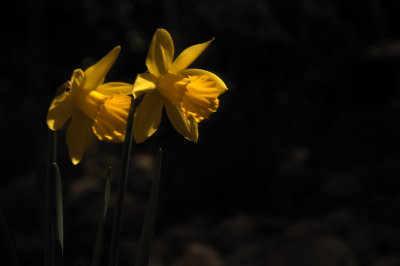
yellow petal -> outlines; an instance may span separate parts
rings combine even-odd
[[[66,143],[68,148],[69,154],[71,160],[74,165],[78,164],[82,158],[84,151],[88,145],[92,135],[91,124],[91,120],[78,110],[75,110],[72,116],[71,121],[66,134]]]
[[[212,38],[210,41],[203,43],[191,46],[185,49],[174,61],[169,69],[170,73],[177,73],[187,68],[193,61],[197,59],[197,58],[208,46],[213,40]]]
[[[104,83],[98,86],[96,90],[97,91],[104,95],[109,96],[120,93],[121,94],[128,95],[132,93],[132,89],[133,85],[128,83],[120,82],[107,82],[109,83]]]
[[[198,141],[198,123],[194,121],[193,117],[186,118],[184,114],[182,113],[181,109],[174,105],[166,101],[165,104],[166,111],[169,119],[171,123],[174,127],[178,133],[179,133],[187,139],[191,141],[196,142]]]
[[[113,49],[105,56],[99,61],[95,64],[85,70],[86,78],[86,82],[84,88],[84,89],[89,91],[93,90],[104,81],[105,76],[108,72],[118,56],[119,52],[120,52],[121,48],[120,46],[117,46]]]
[[[228,89],[224,82],[216,75],[208,71],[200,69],[186,69],[179,72],[179,76],[180,75],[184,77],[193,76],[207,76],[211,79],[215,81],[217,86],[220,90],[220,93],[222,93],[228,90]]]
[[[70,86],[71,96],[73,96],[79,93],[83,88],[86,82],[86,76],[82,69],[75,69],[71,77]]]
[[[163,106],[165,102],[164,98],[157,92],[150,92],[144,96],[142,100],[139,104],[136,110],[134,118],[133,133],[136,142],[139,143],[144,141],[157,131],[159,125],[161,120],[162,110]]]
[[[70,118],[75,107],[72,97],[70,96],[70,92],[64,92],[64,93],[54,98],[50,106],[49,110],[47,114],[47,123],[48,127],[52,130],[57,130],[61,129],[65,122]]]
[[[133,85],[133,89],[132,93],[134,97],[135,98],[136,98],[142,94],[150,91],[155,89],[156,87],[157,82],[157,78],[153,75],[150,73],[143,73],[138,75]]]
[[[171,65],[174,54],[174,47],[172,39],[169,33],[164,29],[158,29],[153,36],[152,40],[147,56],[146,61],[146,65],[150,73],[156,76],[158,76],[166,73]]]

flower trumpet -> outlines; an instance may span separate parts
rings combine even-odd
[[[144,141],[156,132],[160,123],[163,106],[171,123],[178,132],[190,141],[197,142],[198,138],[198,123],[207,118],[213,113],[217,111],[219,104],[218,96],[228,89],[223,81],[216,75],[208,71],[200,69],[193,69],[187,68],[208,46],[212,40],[207,42],[191,46],[184,50],[178,57],[173,60],[174,56],[174,47],[172,39],[168,31],[159,28],[154,35],[147,55],[146,64],[148,72],[139,74],[136,79],[133,88],[133,95],[135,98],[145,93],[136,110],[133,129],[135,141],[139,143]]]
[[[108,53],[108,54],[95,64],[85,70],[79,69],[74,70],[70,81],[66,83],[63,90],[59,95],[54,98],[49,108],[47,116],[47,124],[50,129],[55,131],[61,129],[66,122],[70,120],[66,135],[66,142],[68,149],[70,159],[74,165],[79,163],[88,144],[93,134],[100,140],[115,142],[123,142],[125,134],[127,118],[131,100],[129,95],[132,91],[132,84],[120,82],[115,82],[103,83],[106,75],[115,61],[121,49],[121,46],[117,46]]]

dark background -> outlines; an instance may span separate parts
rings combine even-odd
[[[400,1],[277,0],[169,1],[116,1],[72,0],[63,2],[42,0],[10,3],[2,8],[1,24],[0,101],[2,167],[0,183],[0,207],[7,223],[21,265],[42,265],[44,230],[44,177],[46,165],[47,130],[45,120],[47,110],[57,87],[69,79],[74,68],[87,68],[118,44],[123,50],[106,80],[133,82],[137,74],[145,71],[145,58],[152,35],[158,27],[166,28],[173,37],[177,54],[188,46],[216,38],[210,46],[192,66],[214,72],[226,82],[229,90],[221,96],[219,111],[199,126],[199,143],[191,143],[175,132],[165,115],[158,132],[147,141],[134,147],[131,172],[126,199],[120,265],[133,265],[138,239],[148,195],[156,150],[160,145],[164,150],[160,203],[150,265],[240,265],[244,266],[353,265],[390,266],[400,265],[400,163],[400,97],[399,93],[400,45]],[[59,133],[59,164],[63,178],[65,239],[65,265],[89,265],[102,204],[104,178],[107,165],[113,166],[116,180],[122,146],[93,141],[80,165],[73,167],[66,154],[65,131]]]

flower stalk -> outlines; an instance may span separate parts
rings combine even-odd
[[[45,241],[45,258],[44,265],[49,266],[55,266],[62,265],[63,247],[63,209],[61,177],[58,166],[56,162],[57,158],[57,133],[55,132],[49,131],[48,144],[48,161],[46,177],[46,198]]]

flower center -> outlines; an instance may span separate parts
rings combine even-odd
[[[80,92],[77,96],[76,101],[78,109],[83,112],[86,116],[93,120],[96,116],[98,109],[98,108],[107,98],[108,97],[98,92],[93,90],[88,93],[82,92]]]
[[[198,122],[203,120],[209,118],[210,114],[216,112],[219,104],[218,98],[220,91],[217,87],[215,81],[206,76],[189,76],[186,78],[173,74],[169,73],[162,76],[159,81],[158,88],[159,92],[166,98],[176,105],[179,106],[186,117],[191,116]]]
[[[126,128],[127,120],[131,102],[131,97],[123,94],[115,94],[105,100],[104,103],[99,106],[96,116],[93,121],[92,127],[93,131],[99,140],[107,140],[113,142],[123,142],[125,137]]]
[[[174,74],[168,73],[160,77],[158,84],[158,89],[161,94],[175,105],[180,105],[180,104],[182,100],[183,96],[187,90],[186,87],[186,83],[182,77]]]
[[[77,98],[77,108],[81,111],[93,121],[92,126],[93,131],[99,140],[107,140],[113,142],[123,142],[125,134],[127,119],[131,101],[131,97],[123,94],[115,94],[110,97],[96,91],[92,91],[87,94],[80,94]]]

